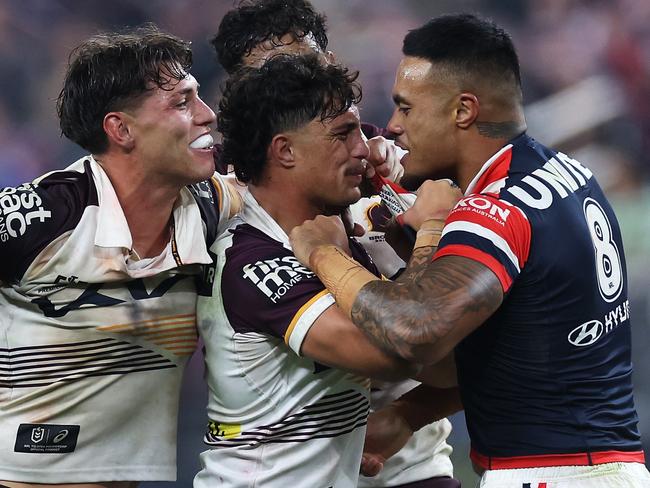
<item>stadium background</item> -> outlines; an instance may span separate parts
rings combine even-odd
[[[650,87],[650,1],[640,0],[312,0],[316,8],[328,15],[330,46],[341,62],[360,70],[364,93],[361,119],[384,127],[392,111],[390,92],[404,34],[433,16],[445,12],[471,11],[492,17],[511,32],[520,54],[530,134],[546,144],[560,148],[593,169],[617,211],[623,229],[630,282],[634,345],[636,400],[647,450],[650,446],[650,308]],[[195,57],[193,73],[201,84],[202,97],[215,106],[224,73],[218,68],[207,39],[215,32],[222,15],[236,3],[231,0],[3,0],[0,4],[0,187],[17,185],[52,169],[63,168],[85,153],[60,136],[54,108],[69,51],[91,33],[150,21],[183,38],[192,40]],[[200,356],[195,355],[188,370],[182,400],[179,436],[179,479],[177,483],[144,483],[145,488],[173,486],[188,487],[198,467],[198,453],[203,450],[201,439],[205,424],[204,407],[206,400]],[[455,429],[451,439],[457,476],[469,488],[476,480],[467,461],[468,442],[461,413],[452,419]]]

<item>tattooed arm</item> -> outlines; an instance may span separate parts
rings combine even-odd
[[[298,259],[316,272],[336,298],[337,302],[351,317],[353,322],[361,329],[384,351],[414,362],[432,364],[442,359],[464,338],[489,318],[503,301],[503,288],[497,276],[486,266],[474,260],[458,256],[444,256],[432,262],[431,257],[436,249],[433,245],[418,247],[414,251],[407,270],[394,282],[378,280],[342,253],[335,238],[337,234],[328,217],[319,216],[313,221],[308,221],[291,231],[291,241],[294,252]],[[419,194],[417,203],[408,213],[417,220],[406,222],[418,229],[424,220],[444,218],[457,199],[448,183],[430,182],[431,191]],[[422,205],[423,196],[435,202]],[[418,218],[418,200],[423,211]],[[442,209],[440,214],[432,213],[437,208]]]
[[[360,328],[382,349],[411,361],[429,364],[439,361],[452,351],[459,342],[489,318],[500,305],[503,299],[503,292],[499,280],[489,268],[471,259],[455,256],[446,256],[431,262],[430,257],[434,250],[428,250],[428,259],[420,262],[427,253],[426,249],[417,250],[407,270],[396,282],[372,281],[362,287],[352,306],[352,320]]]

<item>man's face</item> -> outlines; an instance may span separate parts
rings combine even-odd
[[[454,177],[455,159],[454,141],[455,115],[454,104],[456,91],[450,83],[436,77],[436,71],[431,62],[421,58],[405,57],[399,65],[393,90],[393,97],[396,107],[387,128],[397,134],[396,144],[410,152],[402,161],[405,167],[405,181],[419,181],[430,178]]]
[[[279,38],[265,41],[259,44],[246,56],[242,60],[243,66],[257,68],[262,66],[267,60],[276,55],[280,54],[302,56],[310,54],[316,54],[322,57],[324,63],[333,62],[333,56],[331,52],[324,53],[316,41],[311,33],[297,39],[291,34],[285,34]]]
[[[212,152],[213,143],[209,125],[215,121],[215,114],[198,95],[198,84],[194,77],[189,74],[179,82],[173,80],[162,88],[156,87],[146,96],[137,108],[127,111],[131,117],[131,126],[134,132],[135,148],[142,170],[149,172],[164,183],[176,184],[180,186],[208,179],[214,172],[214,164]]]
[[[303,193],[307,201],[321,213],[328,214],[337,213],[348,205],[357,202],[361,196],[360,186],[365,170],[364,158],[368,157],[368,147],[361,133],[358,111],[354,107],[332,120],[321,122],[318,118],[292,133],[292,141],[296,164],[294,179],[297,189]]]

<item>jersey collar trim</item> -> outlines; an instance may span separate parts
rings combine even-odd
[[[508,175],[511,158],[511,151],[514,146],[519,144],[523,141],[529,139],[525,132],[514,138],[485,162],[479,171],[470,182],[465,192],[465,196],[485,192],[489,189],[490,193],[497,193],[505,184],[505,180]]]
[[[281,243],[287,249],[292,251],[288,236],[275,220],[262,208],[249,190],[244,194],[244,208],[240,215],[242,220],[252,226],[260,230],[273,239]]]
[[[508,144],[503,147],[486,162],[472,180],[465,191],[465,196],[480,193],[488,186],[492,183],[500,179],[501,177],[496,177],[496,173],[501,173],[501,171],[497,171],[506,160],[509,165],[510,160],[509,153],[514,144]]]
[[[128,250],[132,249],[132,236],[125,216],[114,189],[108,177],[101,166],[90,155],[89,160],[91,169],[98,193],[99,206],[94,244],[99,247],[110,248],[122,248]],[[177,253],[182,264],[208,264],[212,261],[207,250],[200,212],[197,204],[187,188],[182,188],[173,209],[174,229]]]
[[[91,156],[89,157],[90,166],[97,190],[98,195],[99,207],[97,221],[97,226],[94,243],[96,246],[109,248],[116,247],[121,247],[130,250],[132,247],[132,237],[124,214],[114,189],[107,175],[99,163]]]

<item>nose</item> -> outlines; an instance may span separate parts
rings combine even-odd
[[[400,119],[400,114],[397,107],[395,108],[391,118],[388,123],[387,128],[389,132],[399,135],[403,133],[404,131],[399,119]]]
[[[369,155],[369,148],[364,138],[359,136],[350,154],[355,158],[360,159],[366,159]]]
[[[193,119],[197,125],[210,125],[216,121],[216,116],[213,110],[198,96],[196,102],[196,108]]]

